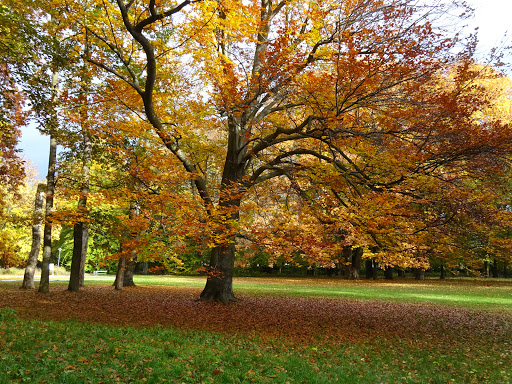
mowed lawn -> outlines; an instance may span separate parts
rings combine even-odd
[[[19,282],[0,281],[0,383],[381,383],[512,383],[512,280],[481,279],[348,281],[334,278],[234,278],[235,291],[242,301],[228,306],[196,301],[205,278],[166,276],[136,276],[137,287],[114,291],[110,282],[90,282],[78,293],[67,293],[65,281],[53,283],[50,293],[46,295],[19,290]]]

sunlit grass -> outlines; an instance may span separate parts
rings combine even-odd
[[[401,301],[438,304],[502,311],[512,312],[512,281],[502,279],[498,280],[480,279],[465,279],[417,281],[413,280],[379,281],[368,280],[350,281],[337,278],[298,278],[294,279],[284,278],[234,278],[234,291],[252,295],[280,295],[341,298],[363,300],[378,300]],[[150,285],[204,287],[205,277],[163,276],[135,276],[135,284]]]

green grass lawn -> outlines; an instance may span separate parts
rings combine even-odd
[[[466,278],[442,280],[437,279],[418,281],[409,279],[389,281],[382,280],[374,281],[361,280],[353,281],[333,278],[234,278],[234,291],[254,295],[274,295],[343,298],[348,298],[362,300],[378,300],[440,304],[490,310],[512,312],[512,279],[472,279]],[[204,277],[169,276],[140,276],[133,278],[136,284],[147,285],[188,287],[203,287],[205,283]]]
[[[42,321],[19,317],[10,308],[0,308],[0,383],[304,383],[512,383],[512,281],[456,279],[445,281],[430,280],[419,282],[406,280],[356,282],[333,279],[283,278],[235,278],[235,290],[247,298],[264,296],[294,300],[300,295],[319,300],[324,298],[362,301],[370,307],[376,302],[403,308],[403,302],[440,306],[461,316],[451,318],[464,323],[465,317],[483,313],[489,319],[480,328],[477,322],[466,334],[452,331],[449,323],[435,336],[425,335],[421,337],[388,335],[366,329],[363,338],[339,337],[333,340],[320,337],[314,342],[237,332],[223,333],[161,326],[135,327],[89,324],[73,321]],[[201,288],[204,284],[204,277],[137,276],[135,280],[137,285]],[[14,283],[0,282],[0,289],[13,290]],[[206,310],[222,312],[222,306],[210,305]],[[127,297],[133,294],[128,288],[123,294]]]

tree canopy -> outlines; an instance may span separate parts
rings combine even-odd
[[[60,185],[66,196],[89,197],[88,206],[65,211],[67,219],[93,222],[111,208],[120,209],[111,232],[120,248],[113,258],[133,256],[137,250],[141,259],[177,266],[186,254],[209,254],[206,286],[200,297],[205,300],[234,301],[232,279],[236,253],[264,252],[291,260],[298,253],[311,264],[329,265],[342,259],[343,249],[362,248],[364,256],[383,265],[427,269],[432,261],[451,267],[479,252],[511,262],[507,255],[509,223],[508,180],[512,133],[510,126],[510,83],[496,68],[479,66],[474,59],[477,36],[454,33],[448,27],[470,15],[472,10],[456,1],[423,4],[414,0],[288,1],[189,0],[174,3],[136,0],[55,2],[33,3],[34,21],[57,43],[52,67],[60,73],[57,135],[65,150],[61,162]],[[90,156],[84,161],[85,137],[90,139]],[[91,173],[84,174],[83,164],[91,162]]]

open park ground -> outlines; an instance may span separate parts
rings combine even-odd
[[[65,281],[53,282],[49,294],[19,290],[20,281],[0,281],[0,383],[371,383],[512,383],[512,281],[489,279],[362,281],[320,278],[234,278],[235,291],[241,301],[227,306],[197,301],[205,278],[168,276],[135,276],[136,286],[116,292],[108,281],[91,281],[77,293],[67,292]]]

